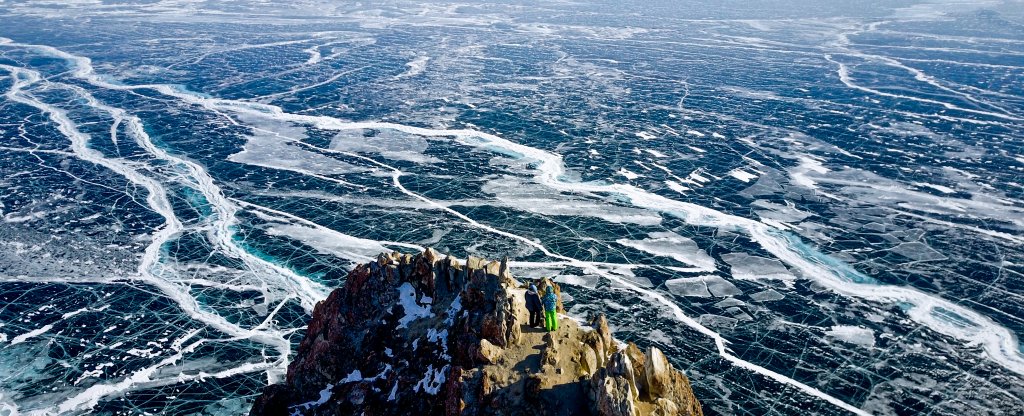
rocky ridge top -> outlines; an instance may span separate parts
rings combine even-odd
[[[343,286],[318,303],[284,383],[268,386],[252,408],[251,415],[455,414],[554,415],[584,414],[607,415],[703,415],[685,374],[673,368],[661,351],[653,347],[643,351],[634,344],[622,344],[613,338],[604,315],[592,317],[587,326],[561,315],[559,331],[551,333],[529,327],[523,286],[510,273],[507,259],[489,262],[472,256],[464,263],[430,249],[416,255],[394,253],[378,255],[377,261],[355,267]]]

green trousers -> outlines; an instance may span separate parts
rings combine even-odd
[[[558,327],[557,316],[557,312],[553,310],[544,312],[545,318],[545,329],[550,332],[551,331],[556,331]]]

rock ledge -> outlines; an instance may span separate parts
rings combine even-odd
[[[685,374],[673,368],[661,351],[653,347],[643,351],[631,343],[625,346],[614,340],[603,315],[592,317],[586,327],[562,315],[558,332],[550,333],[524,325],[528,319],[521,285],[510,273],[506,260],[489,262],[472,256],[463,263],[429,249],[419,254],[380,254],[375,262],[355,267],[342,287],[317,304],[294,361],[289,366],[285,382],[268,386],[253,406],[251,415],[456,414],[549,415],[591,414],[600,415],[703,415]]]

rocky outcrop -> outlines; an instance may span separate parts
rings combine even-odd
[[[671,367],[663,353],[654,347],[642,351],[632,343],[624,347],[613,338],[604,316],[596,316],[586,326],[562,316],[558,332],[548,333],[527,326],[523,286],[510,273],[507,259],[489,262],[472,256],[464,263],[429,250],[419,254],[381,254],[376,261],[354,268],[344,285],[318,304],[284,382],[267,387],[251,409],[253,415],[447,414],[565,415],[574,414],[622,415],[701,415],[701,409],[684,374]]]

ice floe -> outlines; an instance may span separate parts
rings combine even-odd
[[[858,326],[840,325],[832,326],[829,330],[825,332],[826,337],[865,347],[874,347],[876,342],[874,330]]]
[[[722,297],[738,295],[744,293],[735,286],[735,285],[721,277],[712,275],[688,277],[672,279],[665,282],[666,287],[674,294],[681,296],[706,297],[713,296],[718,297]]]
[[[797,278],[777,259],[755,256],[744,253],[728,253],[721,256],[722,260],[729,264],[731,268],[731,274],[733,278],[744,280],[774,280],[791,281]]]
[[[619,244],[659,256],[671,258],[682,263],[694,266],[701,271],[706,272],[715,271],[715,261],[691,239],[672,232],[658,232],[648,234],[648,238],[641,240],[620,239],[615,241]]]

